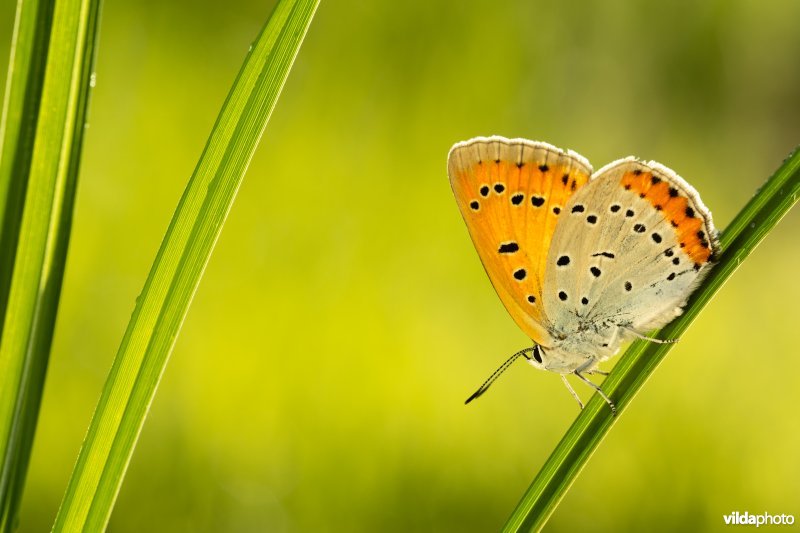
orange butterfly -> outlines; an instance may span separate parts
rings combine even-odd
[[[516,353],[466,401],[479,397],[517,357],[524,356],[534,367],[559,373],[572,395],[584,406],[564,376],[573,374],[597,390],[615,412],[614,404],[602,390],[582,374],[601,373],[598,364],[616,354],[624,341],[636,337],[655,342],[672,342],[646,337],[645,333],[665,325],[681,313],[691,292],[707,273],[720,249],[709,211],[693,187],[668,168],[654,162],[643,162],[631,157],[615,161],[594,174],[588,161],[578,154],[543,143],[494,136],[477,138],[454,145],[448,157],[448,171],[453,192],[481,261],[502,302],[520,328],[533,340],[534,346]]]

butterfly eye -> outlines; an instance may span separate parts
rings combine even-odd
[[[540,364],[542,364],[543,360],[541,356],[539,347],[538,345],[534,347],[532,354],[535,360]]]

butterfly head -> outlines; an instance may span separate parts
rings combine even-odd
[[[619,349],[622,339],[619,334],[619,327],[611,328],[581,328],[568,333],[558,333],[552,336],[549,346],[536,345],[530,351],[530,356],[526,358],[530,364],[538,369],[559,373],[570,373],[580,368],[594,367],[598,363],[607,359],[616,353]]]

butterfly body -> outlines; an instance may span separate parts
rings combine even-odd
[[[540,349],[529,362],[539,368],[563,374],[594,371],[599,363],[616,354],[622,343],[665,325],[680,314],[691,292],[707,273],[719,249],[710,213],[693,187],[668,168],[654,162],[643,162],[631,157],[615,161],[594,174],[588,161],[575,152],[562,150],[545,143],[496,137],[479,137],[453,146],[448,157],[448,172],[455,197],[486,272],[511,317]]]

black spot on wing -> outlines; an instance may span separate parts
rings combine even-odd
[[[498,250],[498,253],[505,254],[517,252],[520,249],[517,243],[513,241],[501,244]]]

